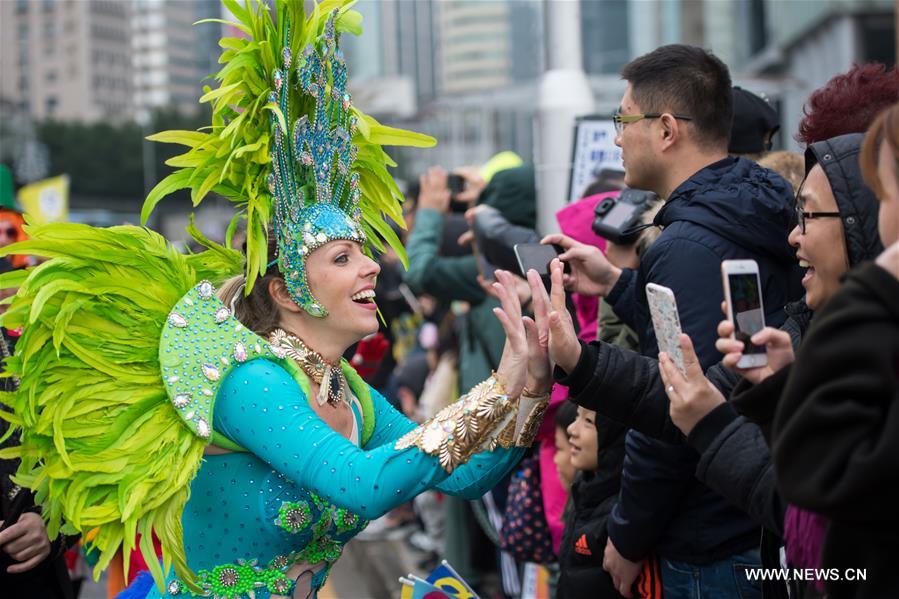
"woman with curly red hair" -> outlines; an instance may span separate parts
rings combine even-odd
[[[811,94],[803,110],[804,115],[800,122],[795,139],[805,145],[849,133],[864,133],[879,114],[899,100],[899,68],[888,69],[878,62],[854,66],[845,73],[837,75]]]

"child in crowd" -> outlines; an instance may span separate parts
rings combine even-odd
[[[622,440],[627,429],[607,419],[598,419],[594,411],[577,406],[575,419],[567,428],[567,439],[556,438],[558,444],[566,443],[570,446],[569,463],[577,473],[570,492],[571,501],[565,517],[565,525],[559,555],[560,574],[556,597],[560,599],[592,598],[596,599],[620,597],[608,572],[603,569],[604,550],[607,539],[607,519],[618,496],[621,468],[624,452]],[[565,476],[565,469],[557,456],[560,478]],[[561,413],[573,404],[567,400],[559,412]],[[644,582],[638,579],[638,585]],[[646,596],[642,592],[637,596]]]
[[[555,430],[555,448],[554,461],[559,479],[564,489],[569,492],[577,471],[571,460],[571,447],[568,430],[577,417],[577,406],[571,402],[565,401],[559,406],[554,418]],[[557,556],[560,550],[557,542],[554,548]]]

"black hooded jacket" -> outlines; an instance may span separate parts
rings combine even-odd
[[[776,488],[774,472],[767,438],[779,394],[766,388],[777,379],[773,377],[748,397],[745,393],[753,388],[746,381],[740,384],[732,402],[719,407],[698,423],[687,440],[701,455],[696,472],[697,477],[741,508],[766,529],[763,535],[763,562],[775,567],[779,562],[778,548],[782,534],[785,505]],[[628,371],[631,375],[614,379],[608,376],[595,376],[589,388],[581,388],[585,406],[656,438],[674,442],[684,438],[669,419],[667,401],[656,361],[633,353],[617,352],[607,346],[592,345],[584,347],[584,353],[593,352],[598,372]],[[877,234],[877,201],[864,185],[856,158],[862,135],[851,135],[814,144],[808,150],[808,170],[818,162],[817,156],[830,156],[822,164],[835,195],[840,212],[849,223],[844,229],[850,265],[855,265],[875,257],[881,251]],[[802,300],[785,305],[787,320],[781,328],[790,334],[794,347],[798,347],[811,322],[812,312]],[[706,375],[727,398],[742,379],[719,363],[707,369]],[[767,584],[765,596],[787,596],[773,590],[774,584]],[[603,389],[602,395],[595,394],[597,389]]]
[[[878,233],[878,219],[879,203],[873,192],[864,182],[858,160],[864,134],[848,134],[812,144],[806,149],[806,174],[816,165],[821,165],[831,187],[841,217],[849,267],[853,268],[876,258],[884,249]],[[777,407],[785,375],[767,380],[755,388],[747,381],[741,380],[734,391],[732,401],[739,412],[760,426],[770,440],[770,429]],[[811,324],[811,315],[804,320],[800,335],[800,339]],[[794,340],[794,348],[800,344]]]
[[[887,302],[875,293],[867,306],[862,305],[866,285],[877,289],[880,279],[888,282],[878,288],[899,288],[889,277],[877,277],[877,268],[870,264],[883,249],[878,230],[879,202],[863,180],[858,160],[863,134],[848,134],[813,144],[806,150],[806,173],[819,163],[828,179],[841,217],[848,261],[852,269],[847,285],[825,304],[820,321],[806,322],[802,334],[810,338],[797,353],[797,361],[754,387],[744,380],[736,388],[731,402],[743,415],[759,425],[769,443],[774,442],[779,471],[781,490],[800,505],[833,518],[824,547],[823,567],[868,568],[869,584],[845,584],[827,588],[832,597],[876,597],[896,595],[897,587],[882,584],[891,579],[895,563],[889,556],[899,542],[893,499],[882,494],[880,488],[891,488],[888,481],[864,474],[890,462],[896,452],[882,444],[880,453],[866,449],[866,438],[889,424],[889,401],[868,403],[872,395],[862,390],[871,378],[861,368],[851,367],[851,375],[840,369],[849,355],[856,355],[872,372],[884,365],[863,352],[867,350],[889,361],[892,335],[882,321],[889,321]],[[837,402],[829,405],[813,393],[824,371],[845,379]],[[809,431],[828,431],[826,442],[816,447],[810,440]],[[866,503],[856,503],[851,516],[845,506],[861,495],[873,498]],[[846,393],[850,387],[858,393],[859,402]],[[842,439],[836,432],[834,417],[843,429]],[[831,338],[840,340],[822,349],[820,345]],[[720,458],[722,462],[734,460],[726,451]],[[833,477],[835,471],[846,475],[841,481]],[[893,403],[897,375],[893,372]],[[884,380],[872,377],[883,390]],[[884,433],[882,439],[897,438],[891,433]],[[856,459],[844,458],[856,451]],[[860,273],[853,282],[852,273]],[[858,425],[867,417],[867,425]],[[881,500],[880,509],[873,508]]]
[[[559,553],[560,575],[555,599],[600,599],[620,597],[608,572],[603,569],[603,556],[608,536],[607,521],[618,495],[622,464],[624,457],[624,436],[627,428],[597,416],[596,423],[599,446],[598,467],[595,473],[582,473],[572,485],[570,509],[567,513]]]
[[[792,189],[779,175],[743,158],[726,158],[700,170],[674,191],[654,221],[665,229],[644,255],[639,270],[625,270],[607,299],[619,317],[640,334],[642,355],[655,359],[659,353],[644,291],[645,283],[652,282],[672,288],[676,296],[683,330],[692,337],[700,360],[706,368],[721,358],[714,347],[723,294],[720,275],[720,262],[727,259],[754,259],[759,263],[767,322],[778,327],[785,319],[783,307],[798,287],[798,268],[786,238],[793,221]],[[692,563],[708,563],[746,550],[758,544],[758,528],[747,516],[694,477],[699,456],[690,446],[666,444],[631,430],[627,436],[621,497],[609,521],[609,533],[621,555],[636,562],[655,548],[661,557]],[[570,375],[580,374],[588,383],[572,386],[568,380],[559,381],[571,387],[572,399],[588,408],[608,394],[608,389],[594,389],[585,395],[598,363],[580,364]],[[625,360],[606,363],[605,380],[625,380],[635,375]],[[581,355],[590,362],[590,351]]]

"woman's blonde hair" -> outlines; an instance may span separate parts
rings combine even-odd
[[[796,152],[784,151],[777,151],[767,154],[757,161],[759,165],[772,170],[776,172],[791,184],[794,194],[797,192],[805,176],[805,161],[804,156]]]
[[[246,278],[243,274],[233,277],[225,282],[220,288],[217,294],[219,298],[226,306],[230,308],[234,316],[245,326],[258,335],[266,337],[281,326],[279,309],[268,289],[272,281],[283,278],[278,268],[275,256],[276,243],[271,233],[269,239],[269,252],[268,261],[270,265],[262,277],[257,278],[253,287],[247,295],[246,290]]]

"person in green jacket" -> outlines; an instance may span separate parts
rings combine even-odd
[[[458,383],[459,394],[464,393],[485,378],[496,368],[505,340],[505,335],[492,310],[500,304],[495,299],[487,295],[477,280],[479,272],[475,255],[442,256],[440,250],[444,235],[445,216],[449,210],[451,195],[447,183],[448,172],[438,167],[434,167],[421,177],[415,219],[406,243],[408,262],[405,282],[414,293],[431,295],[444,302],[463,301],[470,305],[459,334]],[[473,204],[488,204],[500,211],[511,223],[531,228],[536,225],[536,191],[533,165],[523,165],[496,172],[487,184],[472,168],[461,171],[467,182],[467,188],[453,199]],[[475,585],[479,578],[471,563],[471,510],[464,500],[448,497],[444,503],[446,514],[446,529],[444,558],[453,563],[461,576]]]

